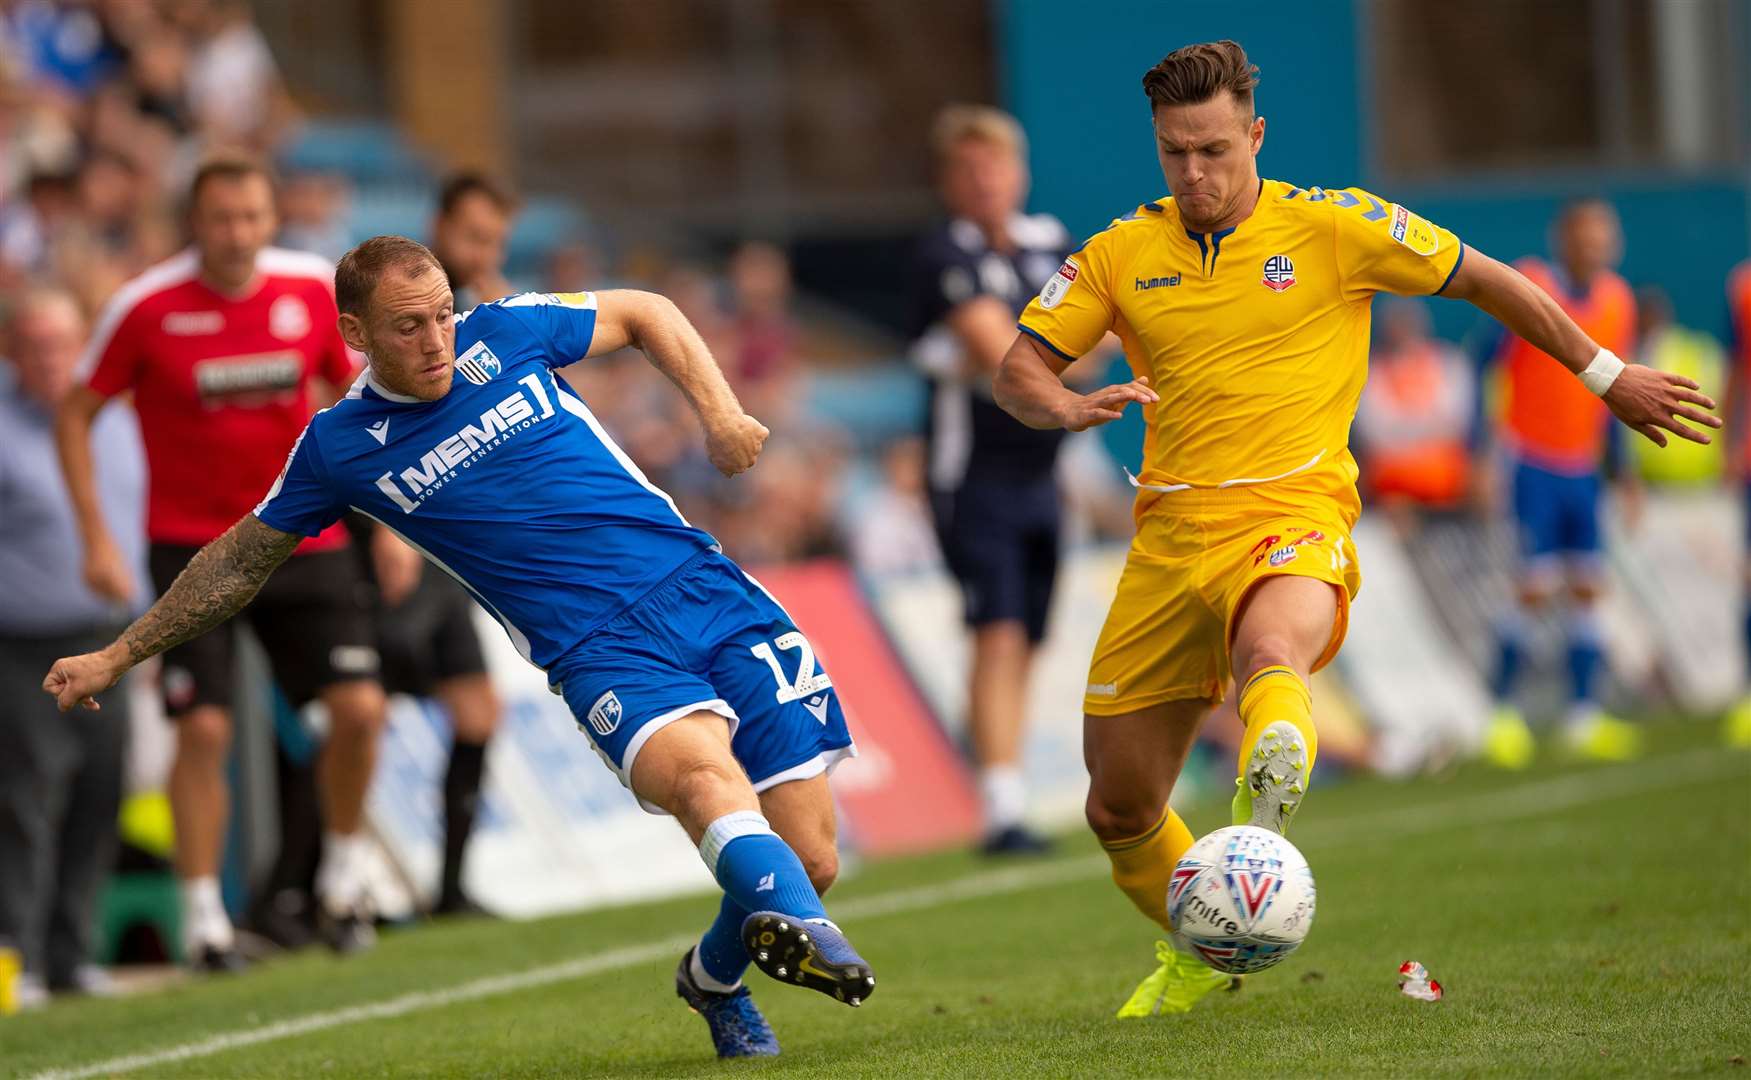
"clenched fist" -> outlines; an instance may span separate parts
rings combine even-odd
[[[745,413],[737,413],[728,419],[712,424],[706,432],[706,448],[711,464],[726,476],[734,476],[752,467],[771,432],[763,425]]]
[[[93,711],[101,708],[94,696],[113,687],[127,670],[127,666],[116,662],[107,650],[56,660],[42,684],[43,690],[55,698],[60,711],[68,711],[78,704]]]

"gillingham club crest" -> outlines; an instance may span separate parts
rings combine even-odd
[[[1281,292],[1295,285],[1296,281],[1293,263],[1289,256],[1280,254],[1269,257],[1263,264],[1262,284],[1273,291]]]
[[[499,375],[502,368],[501,362],[484,342],[477,342],[464,353],[456,362],[456,369],[468,381],[476,385],[484,385]]]
[[[619,726],[623,712],[621,702],[613,691],[608,691],[599,697],[589,711],[587,718],[591,727],[598,735],[605,736],[612,734]]]

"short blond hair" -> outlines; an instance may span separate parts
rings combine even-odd
[[[972,104],[953,104],[941,109],[932,126],[932,145],[939,160],[945,159],[953,147],[965,141],[979,141],[1007,147],[1019,157],[1026,158],[1027,140],[1021,125],[1011,114],[992,106]]]

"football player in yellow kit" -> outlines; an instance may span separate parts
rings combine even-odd
[[[1145,75],[1158,155],[1171,197],[1146,203],[1083,243],[1026,309],[995,384],[998,403],[1029,426],[1080,430],[1116,419],[1134,401],[1149,424],[1135,506],[1136,536],[1091,664],[1085,703],[1084,750],[1091,781],[1086,818],[1112,859],[1114,880],[1143,913],[1172,933],[1165,901],[1172,869],[1194,838],[1167,800],[1204,716],[1234,677],[1244,725],[1233,820],[1283,832],[1306,793],[1316,748],[1307,679],[1338,652],[1360,576],[1350,534],[1360,510],[1348,434],[1366,374],[1371,299],[1378,292],[1465,298],[1579,376],[1622,421],[1661,446],[1669,433],[1704,443],[1709,438],[1682,421],[1719,428],[1712,401],[1688,379],[1623,362],[1588,338],[1546,293],[1517,273],[1410,211],[1358,189],[1326,190],[1260,178],[1256,164],[1266,128],[1252,100],[1258,72],[1235,41],[1177,49]],[[1120,1016],[1184,1011],[1226,978],[1163,943],[1160,969],[1140,986]],[[1133,381],[1081,395],[1065,387],[1058,375],[1110,331],[1120,336],[1135,373]]]

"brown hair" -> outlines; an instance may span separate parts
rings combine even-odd
[[[403,270],[411,276],[422,276],[428,269],[443,274],[441,266],[431,251],[417,241],[397,235],[380,235],[364,241],[345,254],[336,266],[335,287],[337,308],[340,312],[360,317],[364,315],[378,282],[384,274],[392,270]]]
[[[189,185],[187,202],[190,209],[196,205],[201,192],[205,185],[211,180],[237,180],[252,176],[261,176],[273,189],[275,177],[263,160],[247,152],[235,150],[222,150],[206,155],[199,163]]]
[[[508,215],[514,213],[518,208],[519,202],[514,193],[502,182],[484,173],[473,171],[460,171],[447,176],[440,186],[437,203],[439,216],[448,217],[466,197],[477,194],[486,198],[502,213]]]
[[[939,160],[946,158],[952,148],[964,141],[978,141],[1006,147],[1025,159],[1027,155],[1026,137],[1018,121],[1008,113],[992,106],[972,104],[950,104],[939,112],[932,125],[931,142]]]
[[[1259,81],[1259,68],[1249,62],[1244,48],[1234,40],[1224,39],[1219,41],[1185,46],[1170,53],[1143,76],[1142,86],[1153,107],[1197,104],[1210,100],[1223,91],[1229,92],[1250,115],[1253,111],[1253,91]]]

